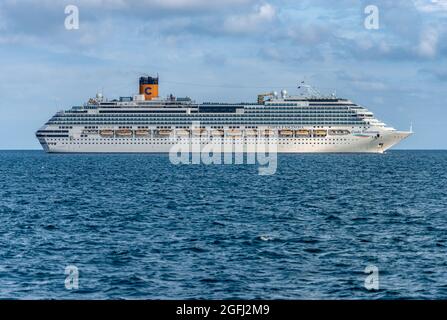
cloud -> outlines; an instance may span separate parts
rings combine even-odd
[[[429,76],[430,79],[435,81],[438,82],[447,82],[447,69],[445,68],[441,69],[437,68],[438,69],[432,68],[423,68],[418,71],[419,74]]]
[[[218,1],[200,0],[61,0],[56,2],[53,0],[21,0],[20,2],[15,0],[3,0],[5,7],[21,6],[22,7],[32,7],[37,6],[41,8],[49,9],[69,5],[77,5],[82,11],[82,8],[90,9],[95,8],[103,10],[119,10],[136,8],[140,9],[155,10],[163,9],[168,10],[196,10],[200,11],[228,7],[237,7],[243,5],[251,4],[256,0],[222,0]]]
[[[447,12],[447,0],[414,0],[414,4],[415,6],[419,11],[431,13],[436,12]]]
[[[234,33],[249,33],[261,31],[266,29],[271,22],[277,18],[277,13],[275,8],[271,4],[265,3],[261,5],[256,7],[254,12],[247,14],[243,15],[235,15],[227,17],[224,22],[224,28],[227,32]]]
[[[380,29],[375,31],[367,30],[363,27],[364,12],[362,6],[369,1],[344,0],[336,3],[320,0],[316,1],[304,0],[299,2],[284,0],[229,0],[223,1],[187,0],[66,0],[55,2],[51,0],[4,0],[0,5],[0,29],[0,44],[19,44],[39,47],[56,52],[70,52],[74,50],[81,54],[105,58],[130,56],[135,58],[135,51],[150,50],[154,54],[160,54],[164,50],[181,50],[182,56],[190,55],[202,58],[205,63],[223,61],[229,61],[228,57],[246,52],[258,53],[260,59],[273,60],[286,64],[295,62],[300,59],[328,61],[334,59],[365,61],[387,60],[392,61],[421,61],[443,57],[447,51],[446,38],[446,25],[441,18],[434,18],[424,7],[429,6],[442,9],[447,1],[419,1],[397,0],[391,3],[379,0],[374,1],[380,11]],[[69,33],[63,26],[65,15],[63,9],[70,2],[80,7],[80,30]],[[215,56],[207,55],[214,50],[196,45],[221,46]],[[171,52],[168,56],[180,56]]]
[[[140,1],[133,1],[138,2],[142,5],[148,8],[160,8],[174,10],[195,10],[212,9],[228,7],[232,7],[244,5],[253,1],[249,0],[223,0],[218,1],[200,0],[144,0]]]

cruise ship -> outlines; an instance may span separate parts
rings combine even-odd
[[[244,103],[197,103],[188,97],[181,98],[170,95],[165,98],[159,97],[159,77],[144,76],[139,78],[139,94],[108,100],[100,92],[81,106],[74,106],[67,110],[58,112],[42,127],[36,132],[36,136],[45,151],[52,153],[169,153],[175,145],[182,145],[197,151],[211,144],[224,146],[221,152],[232,152],[236,149],[245,152],[256,152],[258,146],[275,145],[275,151],[282,153],[383,153],[410,135],[413,131],[399,131],[376,119],[371,111],[347,99],[338,98],[334,94],[326,97],[307,84],[301,83],[298,89],[307,91],[298,95],[290,95],[284,90],[259,94],[256,102]]]

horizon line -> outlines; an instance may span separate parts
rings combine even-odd
[[[447,149],[403,149],[397,148],[395,149],[390,149],[386,151],[447,151]],[[4,149],[0,148],[0,152],[3,151],[45,151],[42,149]],[[146,153],[144,152],[135,152],[135,154],[140,153]],[[79,152],[80,153],[86,153],[84,152]],[[103,152],[105,154],[108,152]],[[73,152],[73,153],[77,153],[77,152]],[[301,153],[297,153],[295,154],[299,154]],[[359,153],[361,153],[362,152],[357,152]],[[97,152],[100,153],[102,153],[101,152]],[[357,153],[356,152],[352,152],[355,153]]]

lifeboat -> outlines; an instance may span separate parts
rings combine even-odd
[[[329,135],[346,135],[350,134],[350,131],[348,130],[344,130],[338,129],[340,130],[329,130]]]
[[[325,130],[314,130],[313,133],[314,131],[314,136],[320,136],[318,137],[325,136],[327,135],[327,131]]]
[[[258,133],[257,130],[253,129],[246,129],[245,131],[245,135],[249,137],[256,137]]]
[[[115,131],[116,136],[127,137],[128,137],[132,136],[132,130],[126,129],[120,129]]]
[[[98,130],[86,129],[87,130],[83,130],[82,133],[85,134],[98,134]]]
[[[211,132],[211,136],[216,136],[220,137],[224,136],[224,130],[220,129],[215,129],[217,130],[212,130]]]
[[[190,132],[189,130],[185,129],[180,129],[176,131],[176,135],[179,136],[189,136]]]
[[[279,135],[284,136],[293,136],[293,130],[288,129],[284,129],[279,131]]]
[[[227,135],[231,137],[241,137],[242,135],[242,131],[238,129],[229,129],[231,130],[227,130]]]
[[[297,136],[309,136],[310,134],[310,130],[304,129],[298,129],[300,130],[296,130],[295,132]]]
[[[148,130],[138,129],[140,130],[135,130],[135,135],[140,137],[143,136],[149,136],[149,132],[150,134],[149,130]]]
[[[114,133],[114,131],[109,129],[105,129],[107,130],[100,130],[100,132],[99,132],[101,136],[108,137],[112,137]]]
[[[172,130],[170,129],[161,129],[157,131],[157,134],[160,136],[170,136],[172,132]]]
[[[192,134],[195,136],[202,136],[207,134],[207,130],[202,128],[200,129],[194,129],[192,130]]]
[[[272,136],[276,133],[274,131],[270,129],[267,129],[265,130],[261,133],[263,136]]]

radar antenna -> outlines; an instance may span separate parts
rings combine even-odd
[[[306,82],[302,81],[301,82],[298,86],[298,89],[302,89],[305,90],[305,96],[309,97],[310,98],[321,98],[323,97],[322,93],[315,88],[310,85],[304,83]]]

